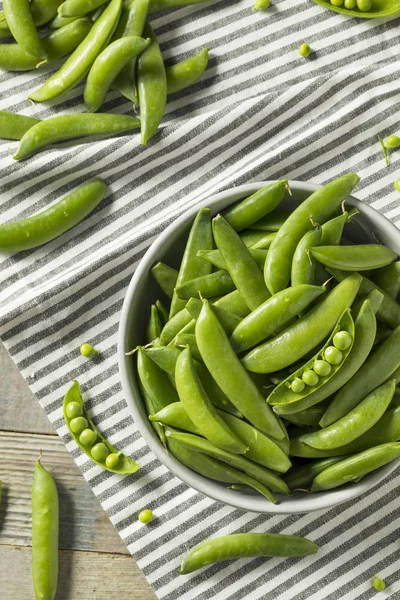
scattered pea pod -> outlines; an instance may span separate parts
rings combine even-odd
[[[0,138],[15,140],[20,140],[27,131],[34,125],[40,122],[40,120],[32,117],[17,114],[4,111],[0,111]],[[0,45],[0,54],[2,46],[4,45]]]
[[[180,91],[195,83],[201,76],[207,67],[209,48],[204,48],[197,54],[184,61],[177,63],[166,68],[167,94],[169,95]]]
[[[396,260],[398,256],[396,252],[385,246],[378,244],[362,244],[350,246],[321,246],[310,249],[311,256],[326,266],[335,269],[340,269],[348,271],[361,271],[380,268],[386,266]]]

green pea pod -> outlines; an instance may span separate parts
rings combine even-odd
[[[165,407],[156,413],[149,415],[149,420],[153,423],[158,422],[176,429],[178,429],[201,436],[202,434],[189,416],[182,402],[176,402]]]
[[[62,0],[33,0],[30,4],[30,10],[35,26],[38,27],[47,23],[57,14],[57,9]],[[0,11],[0,39],[8,38],[12,35],[8,25],[4,11]]]
[[[187,300],[193,297],[199,298],[199,295],[205,298],[211,298],[215,296],[227,294],[235,289],[235,285],[231,276],[228,271],[220,270],[209,274],[189,280],[178,286],[175,289],[176,296],[180,299]]]
[[[80,18],[81,17],[61,17],[57,14],[48,25],[51,29],[58,29],[70,24],[74,22]],[[93,23],[93,19],[90,19],[92,22]]]
[[[0,138],[5,139],[20,140],[27,131],[34,125],[40,122],[40,120],[32,117],[17,114],[4,111],[0,111]],[[2,46],[4,45],[0,45],[0,55]]]
[[[400,261],[398,261],[390,264],[377,270],[372,274],[372,278],[374,282],[392,298],[395,300],[399,294],[400,290]]]
[[[88,35],[57,72],[50,77],[41,87],[28,97],[35,102],[44,102],[64,94],[75,87],[86,75],[96,58],[108,43],[117,24],[121,12],[122,0],[112,0],[104,12],[94,24]]]
[[[87,79],[84,91],[84,100],[87,112],[96,112],[103,104],[106,96],[111,84],[122,69],[132,58],[137,56],[147,48],[150,43],[150,37],[146,40],[139,37],[129,36],[115,41],[108,46],[97,57],[90,70]]]
[[[295,403],[302,400],[326,384],[341,368],[345,363],[352,349],[355,337],[355,328],[350,309],[346,309],[339,319],[329,337],[325,343],[311,359],[304,363],[301,367],[291,374],[275,388],[267,398],[267,402],[274,406],[284,404]],[[350,343],[348,347],[342,351],[342,358],[338,364],[331,364],[329,373],[324,376],[320,374],[317,378],[317,383],[311,387],[306,384],[303,390],[298,392],[293,389],[293,381],[296,379],[301,379],[306,370],[312,370],[316,362],[320,360],[325,360],[325,353],[328,347],[333,346],[333,341],[336,334],[341,331],[348,333]]]
[[[366,475],[400,457],[400,443],[390,443],[374,447],[336,463],[323,471],[315,478],[311,487],[311,492],[317,492],[332,489],[353,481],[359,480]]]
[[[178,271],[175,269],[161,262],[159,262],[151,269],[151,273],[153,277],[167,297],[171,299],[172,298],[178,275]]]
[[[59,502],[57,489],[54,480],[42,465],[39,458],[35,465],[32,492],[32,572],[35,595],[36,599],[53,600],[57,592],[58,576],[58,550],[59,528]]]
[[[325,287],[303,284],[294,287],[290,287],[274,295],[253,311],[239,323],[233,332],[230,339],[232,346],[237,353],[243,352],[256,345],[285,325],[293,318],[305,309],[313,301],[326,291]]]
[[[240,237],[243,242],[248,248],[259,249],[267,249],[271,246],[272,241],[276,236],[276,232],[266,233],[262,231],[257,231],[248,229],[240,232]]]
[[[81,449],[91,460],[104,469],[119,474],[130,474],[134,473],[139,469],[139,465],[134,461],[120,452],[106,440],[92,422],[87,413],[82,397],[79,382],[75,380],[64,397],[63,408],[64,419],[71,435],[75,442]],[[96,446],[100,446],[105,447],[105,454],[100,459],[96,458],[95,451]],[[109,455],[117,455],[118,459],[113,466],[109,466],[107,459]],[[92,432],[88,444],[82,435],[88,431]],[[79,414],[78,417],[71,415],[70,408],[71,403],[74,407],[74,414]],[[75,412],[76,405],[79,409]],[[80,418],[83,421],[79,422]]]
[[[280,203],[283,199],[288,186],[288,180],[282,180],[268,185],[262,188],[250,196],[240,201],[222,213],[225,219],[235,231],[241,231],[252,225],[272,212]]]
[[[258,221],[249,226],[251,230],[259,231],[268,232],[278,232],[278,231],[288,219],[292,211],[286,210],[278,210],[273,211]]]
[[[207,67],[209,48],[204,48],[197,54],[182,62],[166,67],[167,91],[168,95],[178,92],[188,87],[197,81],[201,76]]]
[[[148,416],[155,413],[155,409],[151,397],[147,393],[140,381],[139,382],[139,386],[140,392],[144,402]],[[160,440],[162,444],[166,445],[166,439],[164,427],[158,422],[152,422],[152,426]]]
[[[198,211],[191,228],[181,263],[176,283],[176,286],[180,286],[189,280],[212,273],[212,265],[197,257],[198,250],[203,249],[213,249],[213,242],[210,209],[203,208]],[[171,318],[179,311],[183,309],[186,303],[184,300],[178,298],[174,292],[172,299],[170,313]]]
[[[199,349],[205,364],[215,381],[240,412],[254,425],[264,432],[279,440],[286,436],[279,422],[254,383],[241,364],[230,344],[227,336],[217,317],[212,311],[208,302],[204,300],[204,305],[196,323],[196,338]]]
[[[160,300],[156,300],[156,305],[161,323],[162,327],[165,325],[169,318],[169,312],[162,302]]]
[[[172,9],[174,8],[178,8],[200,3],[205,2],[205,0],[151,0],[149,7],[149,14],[154,14],[154,13]]]
[[[240,317],[246,317],[250,312],[250,310],[245,302],[243,298],[238,290],[234,290],[234,291],[230,293],[223,296],[214,303],[213,306],[227,310],[235,314]]]
[[[393,331],[393,332],[369,357],[351,379],[336,393],[323,418],[324,427],[331,425],[346,415],[352,410],[371,392],[391,377],[400,366],[400,326]]]
[[[32,55],[39,60],[47,60],[47,54],[44,48],[35,25],[33,17],[30,9],[29,0],[3,0],[3,8],[7,23],[13,36],[19,45],[28,53]]]
[[[398,0],[389,0],[383,3],[377,2],[372,4],[372,9],[365,11],[360,10],[357,2],[352,10],[342,5],[340,6],[331,4],[331,2],[327,0],[312,0],[316,3],[326,8],[336,12],[341,13],[349,17],[370,18],[381,18],[400,12],[400,5]]]
[[[225,261],[222,256],[219,250],[201,250],[197,252],[197,256],[202,258],[208,261],[213,265],[219,269],[227,270],[227,266]],[[267,251],[266,249],[255,249],[249,248],[249,252],[256,262],[259,268],[262,270],[265,262]]]
[[[155,33],[150,25],[147,21],[143,30],[143,36],[151,39],[151,44],[140,56],[137,63],[137,81],[141,120],[141,140],[143,145],[147,145],[148,141],[157,130],[162,118],[164,114],[167,96],[167,83],[164,64],[159,45]]]
[[[360,311],[364,304],[365,300],[369,300],[372,311],[376,314],[380,307],[383,301],[383,295],[379,290],[374,290],[365,298],[360,300],[352,306],[352,311],[353,319],[356,319]]]
[[[192,318],[188,311],[184,308],[169,319],[169,320],[163,328],[160,337],[160,342],[161,346],[166,346],[173,341],[176,336],[182,329],[186,325],[192,321]]]
[[[97,179],[78,188],[60,201],[38,214],[19,221],[0,225],[0,252],[14,252],[31,249],[51,241],[70,229],[87,216],[101,201],[105,197],[106,185],[102,180]]]
[[[190,418],[206,438],[221,449],[238,454],[244,454],[248,448],[230,429],[221,418],[211,403],[201,383],[201,381],[195,369],[191,353],[190,348],[186,347],[180,354],[177,360],[175,374],[177,389],[179,397],[185,408]]]
[[[314,285],[316,281],[315,273],[316,261],[311,256],[310,249],[320,244],[322,233],[321,227],[317,225],[316,227],[304,235],[299,242],[294,253],[291,270],[291,285],[296,286],[302,284],[307,284]]]
[[[179,397],[176,391],[165,372],[153,361],[143,348],[139,347],[137,350],[137,368],[140,381],[143,387],[150,398],[153,405],[153,414],[164,407],[171,403],[179,401]]]
[[[163,327],[157,307],[154,303],[151,307],[151,311],[149,320],[146,329],[146,342],[150,343],[161,335],[162,327]]]
[[[311,215],[315,222],[321,224],[330,218],[355,187],[359,180],[357,175],[350,173],[331,182],[322,187],[315,192],[295,209],[281,227],[270,248],[265,265],[264,274],[266,284],[272,295],[286,287],[289,281],[293,255],[298,244],[303,235],[313,227],[310,219]]]
[[[264,282],[263,277],[254,259],[235,231],[220,214],[213,221],[213,233],[216,244],[228,268],[228,272],[249,308],[253,310],[268,299],[269,294]]]
[[[347,211],[343,211],[343,213],[337,217],[331,219],[323,224],[321,228],[322,236],[321,235],[320,245],[325,246],[334,245],[338,245],[340,244],[344,227],[349,218],[349,214]]]
[[[361,275],[355,274],[348,277],[337,286],[301,319],[288,327],[276,336],[250,351],[242,360],[242,364],[250,371],[262,373],[279,371],[301,359],[317,345],[321,343],[330,333],[344,310],[352,305],[357,293],[361,282]]]
[[[46,38],[42,38],[42,43],[47,53],[48,58],[45,64],[57,60],[73,51],[84,39],[92,27],[92,22],[88,19],[80,19],[52,33]],[[2,44],[0,47],[0,68],[10,71],[23,71],[37,69],[40,65],[38,59],[25,51],[22,47],[17,44]],[[38,119],[33,120],[38,124]],[[19,137],[11,139],[21,139]]]
[[[275,473],[260,465],[254,463],[241,455],[230,452],[218,447],[208,440],[198,436],[181,432],[172,432],[167,432],[167,439],[171,438],[183,445],[191,449],[226,463],[230,466],[241,470],[249,476],[262,483],[272,490],[286,495],[290,495],[289,489],[282,479]]]
[[[277,503],[269,489],[255,479],[236,469],[224,463],[209,456],[200,453],[182,445],[174,440],[169,435],[167,445],[169,450],[179,461],[190,469],[210,479],[225,483],[236,484],[243,484],[249,486],[257,491],[273,503]]]
[[[285,420],[291,423],[300,427],[313,427],[318,425],[319,421],[323,415],[325,411],[325,406],[311,406],[292,414],[284,415]]]
[[[231,312],[219,307],[220,306],[212,305],[212,310],[216,314],[218,319],[223,327],[227,335],[231,335],[234,330],[238,325],[241,321],[241,317],[238,316]],[[191,298],[186,305],[186,309],[191,315],[193,319],[197,319],[201,312],[203,304],[202,301],[197,298]]]
[[[186,347],[190,348],[191,353],[197,361],[202,362],[202,358],[199,351],[197,344],[195,334],[179,333],[178,334],[175,339],[174,345],[178,348],[182,348]]]
[[[62,17],[82,17],[95,10],[109,1],[110,0],[65,0],[58,8],[58,14]]]
[[[306,463],[297,467],[294,467],[285,475],[284,480],[292,491],[298,490],[303,491],[308,491],[315,477],[324,470],[342,459],[341,457],[332,457]]]
[[[271,245],[273,240],[276,236],[276,233],[268,233],[270,234],[265,234],[261,237],[251,246],[250,250],[264,249],[268,249]],[[264,267],[265,265],[265,260],[264,262]]]
[[[389,264],[398,258],[397,253],[388,247],[378,244],[359,244],[361,245],[343,246],[320,246],[316,248],[311,248],[310,252],[313,258],[314,258],[326,266],[335,269],[340,269],[348,271],[361,271],[380,268]]]

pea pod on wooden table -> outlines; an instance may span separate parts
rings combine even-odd
[[[362,244],[350,246],[321,246],[310,249],[311,256],[329,268],[340,269],[348,271],[361,271],[380,268],[389,264],[398,258],[397,253],[388,247],[378,244]]]
[[[183,61],[165,68],[167,83],[167,94],[169,95],[180,91],[188,87],[197,81],[201,76],[207,67],[209,50],[208,48],[204,48],[195,55]]]
[[[29,4],[29,0],[3,0],[3,7],[7,23],[13,36],[19,45],[28,53],[40,60],[47,60],[47,53],[43,46],[42,42],[35,25]]]
[[[120,452],[105,439],[95,426],[89,417],[86,410],[78,381],[74,381],[64,398],[63,407],[64,420],[72,437],[76,443],[87,456],[98,465],[104,469],[119,474],[130,474],[134,473],[139,469],[139,465],[134,461]]]

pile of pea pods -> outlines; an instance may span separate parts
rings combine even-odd
[[[321,492],[358,480],[400,456],[400,401],[396,385],[400,380],[400,307],[396,300],[400,287],[400,265],[396,252],[382,244],[354,244],[343,238],[344,226],[358,216],[345,210],[344,202],[360,179],[350,172],[315,191],[293,211],[282,210],[279,205],[290,191],[286,180],[271,183],[213,218],[208,208],[200,209],[191,227],[179,270],[160,262],[150,272],[170,302],[169,308],[160,299],[152,306],[143,345],[136,349],[138,381],[149,418],[161,441],[179,461],[197,473],[237,489],[252,488],[275,503],[275,493],[289,495],[298,491]]]

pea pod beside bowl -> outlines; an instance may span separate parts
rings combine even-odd
[[[152,450],[164,465],[187,484],[211,498],[235,507],[260,513],[289,514],[306,512],[332,507],[356,497],[369,490],[385,478],[397,466],[398,460],[367,476],[362,481],[340,488],[312,495],[296,495],[289,497],[278,496],[279,503],[274,505],[262,497],[250,494],[245,490],[233,490],[193,472],[176,460],[163,446],[147,417],[140,393],[131,356],[124,354],[143,342],[149,308],[160,296],[159,288],[150,275],[150,269],[160,261],[175,267],[179,266],[189,230],[199,207],[197,206],[173,222],[153,244],[141,261],[132,279],[126,294],[121,316],[119,331],[119,364],[123,388],[130,411],[141,433]],[[375,243],[371,235],[372,230],[380,240],[400,254],[400,233],[397,228],[370,206],[350,197],[346,204],[346,209],[357,208],[361,213],[351,228],[352,238],[356,243]],[[261,182],[237,187],[206,199],[202,206],[210,207],[213,217],[231,204],[252,194],[269,182]],[[292,181],[290,185],[293,196],[285,198],[280,208],[293,209],[320,186],[308,183]],[[350,237],[350,231],[345,236]]]
[[[400,0],[372,0],[372,6],[367,10],[360,10],[358,7],[356,2],[351,2],[350,5],[355,5],[354,8],[346,8],[345,3],[339,6],[331,3],[330,0],[313,0],[315,3],[333,11],[352,17],[369,18],[381,18],[391,16],[400,13]]]

